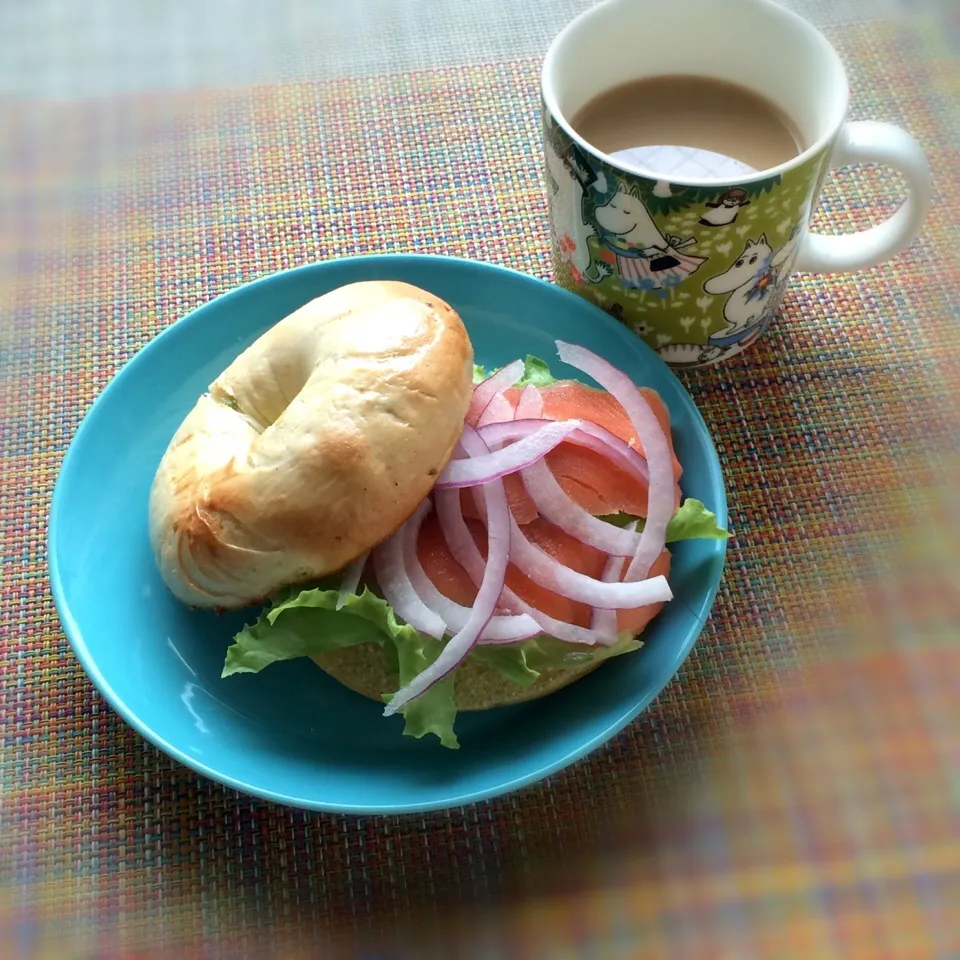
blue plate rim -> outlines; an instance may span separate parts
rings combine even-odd
[[[355,815],[410,815],[460,807],[512,793],[573,765],[624,730],[638,716],[669,686],[693,649],[714,606],[726,561],[726,540],[715,541],[717,548],[710,558],[711,585],[704,595],[696,626],[692,626],[670,664],[670,674],[660,688],[646,696],[594,736],[560,758],[496,786],[458,796],[417,803],[354,804],[334,803],[268,790],[220,772],[171,743],[145,723],[114,689],[97,665],[69,608],[61,578],[57,553],[52,548],[59,519],[64,486],[69,479],[69,467],[104,398],[123,389],[123,385],[146,360],[142,359],[164,338],[169,342],[209,305],[243,295],[251,287],[268,284],[281,277],[301,273],[311,273],[326,266],[347,262],[376,264],[412,261],[451,264],[474,271],[489,271],[543,286],[582,309],[588,306],[604,324],[618,323],[597,306],[557,285],[532,274],[491,262],[438,254],[382,253],[338,257],[268,273],[216,295],[172,322],[136,351],[97,395],[82,418],[62,460],[52,495],[47,528],[47,567],[53,600],[64,632],[85,673],[113,710],[148,742],[184,766],[220,784],[250,796],[289,807],[327,813]],[[721,526],[728,522],[728,503],[722,469],[713,439],[700,411],[682,382],[656,353],[638,338],[639,349],[647,351],[649,360],[665,368],[678,385],[708,446],[710,480],[720,494],[714,509]]]

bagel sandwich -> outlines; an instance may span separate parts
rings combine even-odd
[[[150,495],[149,536],[162,577],[173,594],[189,606],[226,610],[262,605],[227,650],[222,676],[258,672],[276,661],[306,656],[341,684],[403,716],[405,735],[435,735],[443,746],[456,747],[456,712],[488,709],[543,697],[566,686],[610,659],[640,648],[642,631],[669,599],[670,543],[694,537],[726,538],[714,514],[696,500],[682,498],[666,407],[653,391],[638,388],[611,365],[580,347],[557,343],[562,360],[600,383],[601,388],[556,378],[538,358],[518,359],[488,375],[476,364],[461,317],[437,296],[408,284],[376,281],[348,285],[317,298],[277,323],[226,368],[187,416],[162,458]]]

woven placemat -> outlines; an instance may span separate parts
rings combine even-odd
[[[2,545],[0,827],[0,957],[389,957],[952,958],[960,956],[960,688],[957,502],[960,385],[957,70],[935,21],[847,28],[832,35],[852,72],[854,115],[900,122],[922,141],[935,172],[935,199],[923,237],[893,263],[848,278],[800,277],[773,331],[723,367],[683,375],[715,438],[727,475],[734,540],[715,613],[690,660],[649,710],[604,749],[551,780],[499,800],[426,817],[349,818],[295,812],[235,794],[173,763],[120,723],[83,675],[59,628],[47,584],[44,537],[50,493],[64,452],[84,411],[121,365],[169,322],[229,287],[277,269],[360,251],[432,251],[479,258],[551,277],[536,118],[538,64],[533,60],[343,81],[44,106],[13,104],[7,119],[8,166],[1,185],[11,213],[13,268],[2,275],[0,541]],[[900,187],[893,175],[869,168],[844,173],[829,185],[818,223],[857,230],[891,212]]]

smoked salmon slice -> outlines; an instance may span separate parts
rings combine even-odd
[[[545,457],[555,478],[568,496],[595,516],[623,513],[646,516],[648,485],[598,452],[564,441]],[[540,517],[518,474],[503,477],[509,507],[527,538],[561,563],[596,580],[601,578],[608,559],[605,553],[587,545]],[[622,406],[610,394],[575,381],[562,381],[539,390],[543,403],[542,418],[552,420],[581,419],[597,423],[642,454],[643,446]],[[478,589],[448,549],[437,514],[430,514],[422,525],[417,551],[423,570],[441,593],[463,606],[473,606]],[[588,628],[592,612],[589,605],[570,600],[544,588],[511,564],[506,570],[505,585],[532,606],[555,619]],[[679,507],[681,467],[675,453],[668,410],[656,391],[639,388],[660,422],[673,454],[676,502]],[[660,603],[617,612],[617,629],[638,635],[663,607]],[[486,555],[486,530],[480,520],[472,488],[461,490],[461,507],[481,554]],[[648,576],[669,575],[671,559],[669,550],[664,549]],[[512,387],[503,394],[514,411],[521,391]]]
[[[453,557],[448,548],[437,515],[432,513],[424,520],[418,543],[418,556],[424,571],[440,592],[450,599],[464,606],[472,606],[478,590],[466,572]],[[524,533],[531,541],[560,562],[581,573],[599,579],[602,575],[607,559],[604,553],[582,543],[540,517],[525,525]],[[589,606],[555,594],[529,578],[511,564],[507,570],[506,585],[525,601],[551,617],[584,627],[589,626],[591,614]],[[659,603],[630,610],[618,611],[618,629],[638,635],[664,605]],[[481,554],[486,555],[486,533],[480,521],[467,521]],[[670,553],[666,548],[650,570],[650,576],[669,575]]]
[[[598,453],[565,441],[548,454],[545,458],[559,484],[572,499],[595,516],[626,513],[636,516],[646,516],[647,485]],[[543,403],[543,418],[551,420],[580,419],[589,420],[603,427],[642,454],[643,447],[629,419],[620,404],[607,392],[589,387],[576,381],[561,381],[539,390]],[[509,505],[517,522],[526,525],[538,518],[538,512],[518,475],[508,475],[504,480]],[[656,415],[668,440],[673,457],[677,507],[680,502],[679,480],[682,470],[674,450],[668,411],[659,394],[648,388],[639,388]],[[465,517],[479,517],[471,492],[464,490],[461,496]],[[503,394],[514,410],[520,395],[520,388],[512,387]]]

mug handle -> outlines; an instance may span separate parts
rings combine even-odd
[[[913,241],[921,229],[929,204],[931,188],[930,167],[920,145],[909,133],[894,125],[873,121],[847,122],[841,130],[830,157],[831,169],[857,163],[874,162],[899,170],[906,180],[908,195],[900,209],[884,222],[862,231],[846,234],[823,234],[808,232],[801,246],[794,269],[801,271],[823,273],[851,272],[878,265],[896,255]]]

